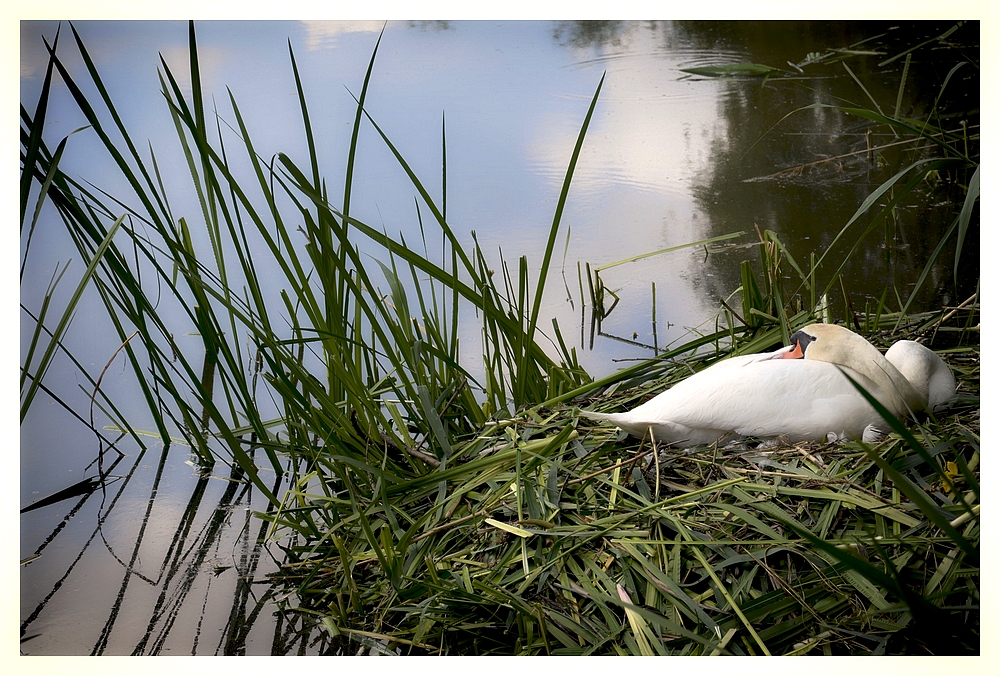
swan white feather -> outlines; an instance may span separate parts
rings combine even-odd
[[[955,380],[948,366],[932,350],[912,341],[899,341],[884,356],[862,337],[840,326],[819,324],[810,326],[794,334],[791,346],[769,353],[728,358],[694,375],[629,412],[611,414],[581,411],[582,416],[613,423],[638,438],[650,432],[658,442],[686,446],[705,444],[742,437],[766,439],[781,437],[789,441],[822,440],[831,434],[862,439],[867,428],[886,429],[886,424],[843,374],[847,373],[898,417],[926,409],[934,410],[955,393]]]

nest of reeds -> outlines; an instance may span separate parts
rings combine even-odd
[[[319,650],[332,653],[381,652],[429,654],[975,654],[979,652],[979,358],[976,333],[943,331],[938,340],[957,339],[942,353],[961,383],[953,405],[940,415],[908,424],[873,447],[857,442],[780,444],[744,443],[688,449],[663,448],[575,416],[578,407],[632,405],[657,390],[658,382],[536,410],[490,425],[455,449],[447,470],[377,488],[367,500],[346,471],[339,491],[322,497],[302,487],[299,508],[285,515],[301,535],[300,542],[290,547],[281,578],[297,594],[287,608],[300,613],[303,632],[318,621],[326,627]],[[909,335],[928,332],[927,318],[911,323]]]

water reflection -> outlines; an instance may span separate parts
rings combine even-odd
[[[948,130],[960,133],[969,120],[949,116],[978,111],[978,101],[969,101],[969,90],[978,91],[978,77],[970,65],[963,71],[968,78],[950,81],[949,110],[935,109],[937,92],[947,70],[968,59],[963,49],[942,49],[914,53],[912,61],[899,60],[881,69],[876,64],[949,28],[944,24],[870,25],[859,33],[845,30],[843,24],[796,24],[794,33],[783,23],[737,24],[730,39],[744,44],[758,61],[781,66],[803,58],[803,37],[822,51],[838,46],[873,53],[849,59],[850,70],[838,61],[810,69],[811,76],[771,78],[764,82],[733,82],[719,101],[721,125],[710,145],[717,150],[703,181],[693,191],[715,234],[725,232],[736,223],[775,230],[799,262],[808,261],[810,253],[822,254],[868,196],[899,169],[919,159],[939,154],[930,142],[904,140],[881,125],[825,108],[790,112],[818,103],[874,107],[891,115],[943,123]],[[964,200],[964,173],[930,180],[896,211],[893,220],[876,226],[844,270],[845,290],[856,306],[887,288],[897,289],[904,298],[955,216],[955,205]],[[975,291],[978,280],[978,242],[971,242],[963,254],[967,274],[956,281],[945,274],[954,261],[954,244],[946,248],[930,284],[922,289],[916,307],[931,308],[957,303]],[[862,218],[833,250],[830,259],[838,262],[856,243],[870,220]],[[720,256],[716,270],[723,283],[720,292],[739,284],[732,260]],[[705,41],[715,29],[695,30],[699,25],[682,24],[692,39]],[[821,284],[828,282],[836,266],[829,264],[820,276]],[[844,300],[838,290],[838,315],[845,317]],[[963,37],[975,44],[975,34]]]
[[[311,20],[302,22],[304,29],[304,43],[307,49],[311,51],[335,49],[338,45],[338,41],[342,36],[355,33],[378,34],[385,24],[381,21],[354,21],[350,22],[338,21],[325,21]],[[289,26],[289,33],[295,32],[293,26]]]
[[[276,544],[265,545],[267,524],[251,516],[254,509],[269,509],[237,469],[223,476],[200,472],[178,460],[178,449],[163,449],[151,463],[146,451],[119,456],[106,469],[109,482],[83,498],[44,508],[22,518],[23,529],[39,533],[52,529],[34,550],[22,572],[22,654],[124,655],[187,654],[282,654],[292,649],[285,644],[301,640],[298,630],[289,633],[274,630],[275,589],[265,575],[277,569]],[[275,479],[273,490],[281,489],[281,478]]]
[[[556,23],[552,31],[553,38],[558,44],[581,49],[596,48],[600,49],[609,47],[620,48],[623,40],[641,29],[639,23],[616,20],[596,20],[594,21],[560,21]]]

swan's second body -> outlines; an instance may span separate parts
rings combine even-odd
[[[822,440],[831,434],[862,439],[867,428],[886,429],[886,423],[849,382],[844,373],[848,374],[898,417],[913,411],[935,408],[954,394],[955,380],[946,364],[934,352],[912,341],[900,341],[884,356],[864,339],[845,328],[832,325],[812,325],[793,335],[791,345],[775,352],[730,358],[694,375],[629,412],[610,414],[581,411],[581,415],[613,423],[638,438],[651,432],[657,442],[690,446],[745,437],[764,439],[781,437],[789,441]]]

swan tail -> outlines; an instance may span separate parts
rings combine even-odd
[[[579,416],[598,421],[610,423],[617,426],[633,436],[639,438],[643,438],[648,432],[651,425],[655,428],[660,427],[656,423],[652,423],[640,421],[636,421],[630,412],[616,413],[602,413],[583,410],[579,410]]]
[[[609,423],[617,426],[631,434],[641,436],[645,432],[644,428],[640,430],[628,416],[628,413],[603,413],[591,411],[580,410],[578,414],[582,417],[601,422]]]
[[[603,413],[584,410],[580,410],[579,413],[581,417],[583,417],[594,420],[609,422],[617,424],[622,414],[607,413]]]

